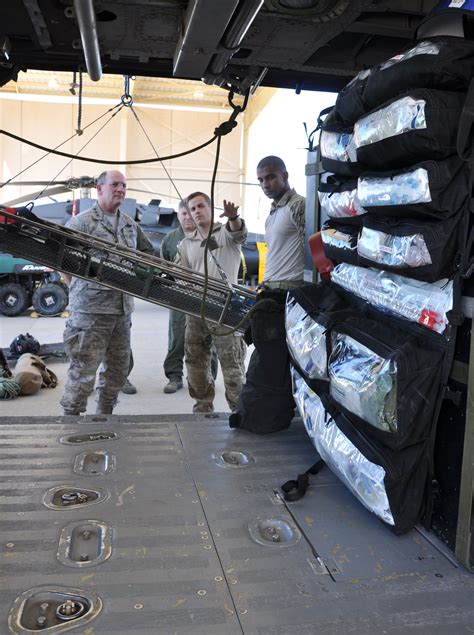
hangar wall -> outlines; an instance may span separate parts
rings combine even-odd
[[[77,124],[77,104],[28,101],[21,99],[0,99],[0,128],[45,146],[76,155],[113,160],[128,160],[166,156],[182,152],[201,144],[212,137],[215,128],[229,117],[230,112],[223,109],[208,111],[133,106],[141,122],[139,124],[129,108],[124,108],[113,117],[111,111],[113,102],[82,106],[82,136],[75,135]],[[121,167],[127,177],[130,196],[136,197],[139,202],[146,203],[152,198],[162,198],[165,204],[175,205],[181,197],[195,190],[209,191],[216,150],[216,142],[198,152],[165,162],[166,169],[175,181],[173,186],[160,162],[136,166]],[[108,166],[52,155],[2,135],[0,139],[1,180],[41,181],[62,180],[83,175],[96,176]],[[239,126],[222,140],[216,190],[216,205],[222,204],[223,197],[240,203],[242,197],[241,178],[243,171],[243,143],[244,125],[240,114]],[[18,196],[38,191],[41,187],[13,186],[4,186],[0,200],[4,202]],[[73,195],[59,196],[57,200],[66,200]],[[131,193],[131,187],[145,191]]]

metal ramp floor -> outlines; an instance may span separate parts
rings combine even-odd
[[[90,635],[155,634],[229,635],[234,634],[418,634],[443,635],[474,632],[474,577],[460,566],[438,540],[417,530],[398,538],[365,509],[326,468],[314,478],[304,499],[286,505],[278,493],[281,484],[314,464],[317,455],[299,419],[287,431],[272,435],[260,436],[229,428],[225,416],[155,416],[0,418],[1,458],[0,530],[2,538],[2,576],[0,584],[0,633],[58,633],[69,630]]]

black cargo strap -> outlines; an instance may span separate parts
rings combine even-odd
[[[290,502],[294,502],[302,498],[305,494],[309,484],[309,475],[319,473],[326,463],[321,458],[305,472],[299,475],[296,480],[290,480],[284,483],[281,487],[283,494],[284,500]]]

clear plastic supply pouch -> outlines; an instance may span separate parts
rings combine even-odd
[[[357,148],[382,141],[388,138],[402,134],[413,130],[426,129],[427,125],[426,120],[426,101],[423,99],[415,99],[410,96],[406,96],[397,100],[389,105],[367,115],[363,117],[354,124],[354,141]]]
[[[366,508],[375,514],[382,520],[390,525],[395,525],[384,482],[386,473],[382,466],[368,460],[358,449],[338,428],[334,420],[325,410],[320,398],[309,388],[294,369],[293,372],[294,398],[308,433],[321,457],[336,475]]]
[[[440,394],[442,367],[446,346],[444,340],[427,331],[423,335],[407,333],[386,316],[377,316],[373,310],[366,314],[353,315],[334,324],[328,333],[329,339],[328,374],[329,378],[329,394],[342,410],[366,435],[378,440],[390,447],[397,448],[426,439],[433,422],[433,418]]]
[[[338,290],[336,286],[329,283],[322,282],[314,285],[306,285],[290,290],[287,297],[285,313],[285,321],[287,345],[292,361],[311,384],[313,388],[320,391],[328,391],[327,359],[327,330],[335,319],[346,314],[349,308],[348,302]]]
[[[360,177],[358,183],[358,195],[362,205],[367,208],[381,206],[388,207],[414,205],[421,203],[428,203],[432,201],[428,173],[426,168],[419,167],[407,172],[391,176],[380,176]]]
[[[397,168],[402,169],[428,159],[440,160],[456,154],[459,123],[465,100],[465,94],[453,92],[424,89],[415,89],[404,95],[390,101],[358,120],[354,125],[354,141],[357,151],[357,159],[361,165],[373,170]]]
[[[327,379],[326,326],[313,320],[303,308],[298,304],[294,298],[289,297],[287,301],[286,312],[286,324],[287,342],[290,353],[292,357],[309,378],[314,379]]]
[[[331,273],[331,280],[338,285],[382,310],[414,322],[438,333],[443,333],[449,323],[447,313],[453,309],[453,282],[447,279],[442,279],[432,283],[424,282],[385,271],[342,263],[336,266]]]
[[[335,399],[340,404],[375,427],[385,431],[397,431],[398,427],[397,414],[397,374],[398,370],[396,361],[389,356],[385,357],[379,355],[353,338],[345,334],[333,332],[331,345],[332,349],[329,361],[330,393]]]
[[[357,179],[342,179],[333,175],[325,175],[321,180],[318,189],[318,195],[321,211],[321,217],[322,223],[329,218],[350,218],[362,215],[368,212],[361,205],[358,199],[357,192]]]
[[[365,227],[362,229],[357,246],[358,254],[381,265],[387,265],[391,267],[419,267],[432,264],[432,262],[427,246],[422,234],[416,233],[405,236],[398,236]]]
[[[363,217],[363,226],[358,237],[357,248],[359,263],[373,267],[380,268],[428,282],[434,282],[442,278],[451,277],[459,265],[462,235],[460,231],[465,226],[461,223],[462,211],[455,216],[442,220],[397,218],[368,214]]]
[[[401,171],[378,173],[365,173],[358,178],[357,195],[361,205],[369,212],[386,216],[401,216],[407,218],[432,217],[441,220],[455,215],[465,208],[469,200],[469,181],[467,167],[459,157],[453,156],[441,161],[426,160]]]

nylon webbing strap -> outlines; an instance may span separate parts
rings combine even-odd
[[[320,459],[304,473],[299,475],[296,480],[290,480],[284,483],[281,487],[285,501],[294,502],[302,498],[305,494],[309,484],[309,477],[312,473],[314,475],[320,472],[323,467],[324,467],[325,463],[322,459]]]

